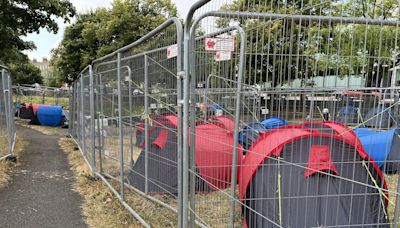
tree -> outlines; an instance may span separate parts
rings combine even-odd
[[[32,84],[37,83],[42,84],[43,82],[43,78],[42,78],[40,70],[30,62],[21,62],[23,63],[19,63],[15,64],[13,63],[8,66],[10,66],[11,76],[13,84]]]
[[[37,1],[27,0],[20,0],[16,1],[12,0],[8,0],[4,1],[0,1],[0,61],[7,64],[17,59],[13,57],[20,55],[19,51],[35,49],[34,43],[25,41],[20,38],[30,33],[39,32],[39,28],[45,28],[49,31],[56,33],[58,30],[58,26],[55,20],[56,17],[60,17],[66,22],[75,14],[75,10],[71,3],[67,0],[41,0]]]
[[[305,79],[323,75],[336,75],[340,77],[350,75],[367,77],[367,86],[377,86],[383,76],[388,75],[388,69],[398,62],[398,47],[400,43],[396,35],[396,28],[385,26],[358,24],[347,24],[305,20],[300,21],[284,17],[276,20],[262,19],[257,20],[245,19],[218,20],[218,25],[223,28],[233,21],[245,28],[247,37],[247,53],[246,57],[247,67],[247,83],[257,83],[272,82],[273,87],[296,78]],[[262,0],[237,0],[223,7],[228,10],[310,15],[352,17],[361,17],[377,19],[399,19],[396,15],[397,1],[393,0],[386,0],[378,1],[372,0],[360,1],[356,0],[340,1],[328,1],[322,2],[318,0],[290,1]]]
[[[175,16],[177,12],[176,7],[172,4],[170,0],[114,0],[111,9],[104,8],[100,8],[94,11],[78,15],[75,23],[66,28],[63,39],[58,47],[53,51],[51,64],[55,70],[55,77],[63,82],[71,82],[75,80],[82,69],[92,62],[96,58],[103,56],[119,48],[129,44],[137,40],[171,16]]]

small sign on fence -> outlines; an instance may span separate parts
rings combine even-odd
[[[167,57],[168,59],[172,58],[177,57],[178,53],[178,48],[177,44],[173,45],[172,45],[168,47],[167,48]]]
[[[221,51],[230,52],[234,51],[235,47],[235,42],[234,38],[230,37],[226,38],[217,37],[215,38],[205,38],[205,50],[208,51]]]
[[[215,61],[226,61],[231,59],[231,52],[221,51],[219,51],[215,53]]]

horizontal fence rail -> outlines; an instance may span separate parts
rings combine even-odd
[[[14,101],[19,104],[23,103],[36,104],[42,104],[56,106],[62,106],[68,110],[69,108],[71,92],[68,88],[59,88],[49,87],[38,85],[14,85],[12,88]]]
[[[0,66],[1,79],[0,80],[0,86],[1,90],[0,95],[0,140],[1,144],[0,153],[0,161],[12,155],[15,143],[15,139],[16,135],[15,132],[14,115],[15,111],[13,101],[11,83],[12,85],[10,72],[7,67]]]
[[[143,226],[212,227],[398,227],[400,200],[399,196],[400,146],[399,125],[400,79],[398,7],[396,3],[361,4],[357,1],[245,1],[199,0],[190,9],[183,27],[177,18],[171,18],[135,42],[94,61],[81,72],[78,79],[73,83],[70,102],[70,132],[95,176],[104,181],[124,206]]]

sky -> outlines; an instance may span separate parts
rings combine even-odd
[[[28,40],[34,42],[37,48],[36,50],[25,52],[29,57],[31,59],[36,59],[39,61],[41,61],[43,57],[50,58],[51,56],[51,50],[57,46],[61,42],[63,35],[64,30],[67,25],[65,25],[62,20],[58,20],[59,30],[58,34],[49,33],[46,29],[41,29],[38,35],[37,33],[30,34],[26,37],[24,37],[24,40]],[[78,12],[84,12],[101,7],[111,7],[112,0],[70,0],[76,8]],[[197,0],[171,0],[177,7],[179,16],[184,18],[189,10],[190,6]]]

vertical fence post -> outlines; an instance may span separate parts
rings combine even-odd
[[[94,103],[94,80],[92,67],[93,66],[89,65],[89,86],[90,112],[90,135],[91,143],[92,163],[92,167],[94,174],[96,171],[96,162],[95,143],[95,122]]]
[[[7,102],[6,106],[8,106],[7,116],[8,132],[8,141],[9,153],[12,154],[13,152],[12,148],[13,146],[13,127],[12,120],[13,116],[12,107],[12,100],[11,93],[12,95],[11,86],[11,81],[10,76],[8,71],[7,73],[7,91],[6,89],[7,95]]]
[[[82,151],[85,156],[85,152],[84,133],[85,130],[84,125],[84,117],[85,119],[84,112],[84,108],[83,110],[84,104],[84,93],[83,78],[83,74],[81,74],[80,77],[80,111],[79,109],[80,115],[80,129],[81,133],[79,141],[80,142]]]
[[[133,132],[132,109],[132,84],[131,71],[129,67],[128,69],[128,73],[129,71],[128,78],[128,89],[129,115],[129,132],[130,156],[130,160],[129,162],[131,167],[133,164],[133,136],[134,130]]]
[[[242,81],[245,75],[245,54],[246,42],[247,42],[246,38],[246,34],[242,28],[237,26],[236,29],[239,32],[241,40],[240,43],[239,66],[239,70],[238,74],[237,85],[235,111],[235,116],[234,123],[235,121],[234,138],[232,157],[232,162],[231,191],[230,214],[230,227],[233,228],[235,221],[236,187],[237,183],[237,174],[238,150],[238,139],[239,129],[240,115],[241,95]]]
[[[71,136],[73,136],[74,121],[75,123],[74,117],[75,107],[74,109],[75,95],[75,84],[74,82],[70,88],[72,88],[72,92],[70,94],[69,111],[69,122],[68,131]]]
[[[144,103],[145,109],[144,113],[145,123],[145,130],[144,128],[145,136],[145,193],[148,193],[148,161],[149,145],[148,141],[149,141],[148,129],[149,121],[148,99],[149,94],[148,87],[148,59],[147,55],[144,55],[144,84],[145,90]]]
[[[102,83],[102,74],[100,73],[98,74],[99,84],[99,88],[100,110],[99,121],[101,118],[101,121],[98,127],[99,127],[99,168],[101,173],[103,173],[102,155],[103,151],[104,142],[103,138],[104,136],[103,132],[104,126],[104,114],[103,95],[104,86]]]
[[[400,195],[399,197],[400,189],[400,174],[397,181],[397,189],[396,200],[394,214],[394,222],[393,227],[398,227],[400,210]]]
[[[118,90],[118,121],[119,139],[119,143],[120,163],[120,172],[121,196],[121,200],[124,201],[124,166],[123,135],[122,112],[122,99],[121,70],[121,54],[122,53],[118,52],[117,57],[117,70]]]
[[[193,50],[190,56],[189,62],[190,66],[190,71],[189,85],[190,89],[189,98],[189,115],[190,113],[189,120],[190,125],[189,136],[190,145],[189,152],[189,169],[191,170],[189,178],[189,199],[190,203],[189,226],[192,228],[194,227],[195,215],[195,206],[196,206],[195,202],[196,180],[196,166],[195,162],[196,150],[195,151],[196,145],[196,123],[195,125],[196,119],[196,88],[195,65],[195,54]],[[194,41],[190,38],[190,49],[194,47]]]
[[[8,116],[9,116],[7,101],[7,90],[5,78],[6,77],[6,73],[5,69],[2,69],[1,77],[2,83],[2,92],[4,97],[3,98],[4,106],[4,110],[6,122],[6,126],[8,130],[9,128],[9,120]],[[8,145],[7,151],[8,149],[7,154],[10,154],[10,145],[9,130],[7,133],[7,147]],[[8,86],[8,83],[7,84]]]

